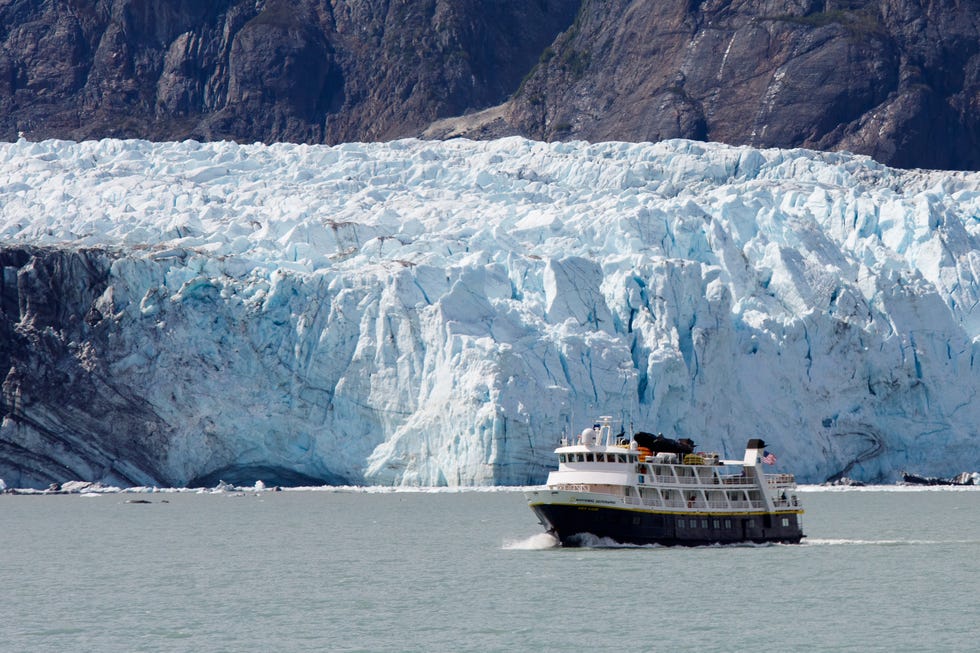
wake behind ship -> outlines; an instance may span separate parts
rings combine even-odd
[[[560,540],[563,546],[581,546],[591,541],[590,536],[627,544],[698,545],[749,542],[799,543],[802,538],[802,509],[797,498],[795,478],[789,474],[763,474],[762,465],[768,456],[762,439],[749,439],[743,460],[723,460],[715,453],[694,453],[693,443],[637,434],[631,442],[617,441],[612,433],[612,417],[601,417],[594,427],[583,430],[574,443],[564,440],[556,451],[560,467],[549,474],[546,489],[525,492],[528,503],[546,529]]]

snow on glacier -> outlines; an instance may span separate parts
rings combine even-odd
[[[865,480],[892,480],[901,469],[939,476],[980,467],[976,442],[980,339],[980,174],[892,170],[864,157],[797,150],[760,150],[676,140],[653,144],[543,143],[513,138],[489,142],[412,140],[333,146],[128,141],[0,143],[0,238],[5,246],[98,247],[119,252],[98,311],[112,318],[114,343],[107,364],[115,381],[136,387],[176,434],[165,446],[168,482],[179,484],[234,465],[278,466],[331,482],[400,485],[530,484],[543,482],[561,432],[581,429],[599,414],[613,415],[629,427],[694,439],[703,447],[739,457],[748,437],[762,436],[779,455],[780,467],[811,483],[842,475]]]

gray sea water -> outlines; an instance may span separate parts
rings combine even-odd
[[[0,652],[273,651],[973,651],[980,649],[980,491],[804,491],[806,544],[693,548],[553,549],[518,491],[376,492],[298,491],[233,494],[111,494],[96,496],[0,496]]]

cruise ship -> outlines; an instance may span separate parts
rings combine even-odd
[[[676,440],[639,432],[629,440],[613,435],[613,419],[606,415],[572,441],[565,438],[557,449],[558,469],[550,473],[545,488],[526,491],[527,502],[545,528],[565,546],[587,546],[602,542],[641,545],[697,545],[747,543],[799,543],[803,537],[801,507],[794,477],[786,473],[765,474],[764,465],[775,461],[760,438],[749,439],[742,460],[723,460],[717,453],[697,452],[691,440]]]

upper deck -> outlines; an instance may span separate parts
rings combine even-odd
[[[724,460],[714,453],[690,454],[682,457],[673,453],[652,453],[637,446],[635,441],[629,444],[612,442],[611,419],[603,417],[592,429],[585,429],[574,444],[565,440],[557,450],[559,469],[550,473],[547,483],[549,489],[597,493],[622,497],[625,502],[659,507],[716,510],[783,510],[797,508],[795,478],[790,474],[764,474],[758,464],[761,452],[752,448],[752,440],[743,460]]]

